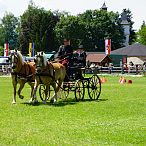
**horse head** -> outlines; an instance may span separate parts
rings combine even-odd
[[[44,54],[44,52],[38,52],[36,56],[35,57],[34,61],[36,66],[36,72],[39,73],[43,72],[43,71],[47,65],[47,59]]]
[[[15,49],[16,50],[12,50],[9,57],[10,63],[13,70],[14,72],[19,66],[20,68],[20,63],[22,65],[24,63],[22,54],[18,51]]]

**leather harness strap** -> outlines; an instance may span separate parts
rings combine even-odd
[[[27,64],[22,65],[20,70],[18,71],[20,72],[11,72],[11,75],[15,75],[15,80],[17,83],[17,78],[23,78],[27,80],[31,80],[30,79],[33,75],[33,73],[32,73],[30,65],[26,63]],[[20,73],[23,71],[24,68],[24,73]],[[28,69],[28,73],[27,72]],[[34,81],[33,79],[32,81]],[[27,67],[28,65],[28,68]]]

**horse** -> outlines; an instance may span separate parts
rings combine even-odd
[[[49,62],[43,52],[38,52],[35,58],[36,70],[35,80],[34,91],[33,97],[37,102],[36,92],[39,85],[40,84],[44,84],[46,86],[45,93],[45,98],[44,103],[46,103],[49,89],[51,84],[54,90],[54,94],[51,98],[50,102],[53,103],[55,103],[57,100],[57,94],[64,80],[66,74],[66,70],[65,66],[58,62],[54,63],[53,62]]]
[[[12,70],[11,73],[13,89],[14,91],[13,95],[13,99],[12,103],[15,104],[16,102],[16,92],[18,93],[19,98],[22,99],[25,97],[22,95],[21,94],[22,89],[23,89],[26,82],[30,85],[31,89],[31,97],[30,101],[32,101],[33,93],[34,84],[35,78],[35,63],[33,62],[25,62],[21,53],[15,49],[16,50],[11,51],[9,58]],[[18,90],[18,92],[15,90],[17,90],[17,84],[20,84],[20,86]]]

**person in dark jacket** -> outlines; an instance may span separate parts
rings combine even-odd
[[[80,50],[78,59],[79,63],[81,63],[84,68],[86,65],[86,53],[84,48],[82,44],[81,46],[80,44],[79,49]]]
[[[68,64],[71,63],[73,54],[73,49],[71,45],[70,44],[70,40],[68,39],[64,39],[64,45],[62,45],[60,46],[55,58],[58,58],[60,63],[63,64],[67,69]]]
[[[58,51],[56,55],[55,54],[55,59],[56,57],[59,61],[59,63],[63,64],[66,68],[66,76],[64,81],[68,81],[69,80],[70,72],[68,67],[72,62],[73,53],[73,49],[71,45],[70,44],[70,40],[68,39],[64,39],[63,44],[64,42],[64,44],[60,46]]]

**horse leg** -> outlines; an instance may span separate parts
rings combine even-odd
[[[50,102],[53,103],[55,103],[57,100],[57,90],[56,83],[55,82],[51,84],[54,90],[54,94],[51,98]]]
[[[34,87],[34,83],[30,82],[27,83],[31,86],[31,96],[30,94],[31,99],[28,101],[31,102],[33,101],[33,97]]]
[[[61,79],[59,79],[57,85],[58,85],[56,89],[56,93],[58,93],[60,89],[63,82],[63,80]],[[55,97],[58,98],[58,96]]]
[[[51,102],[55,103],[57,100],[57,96],[58,98],[57,94],[62,84],[63,80],[61,79],[59,79],[57,85],[59,86],[56,86],[56,82],[53,83],[52,86],[54,89],[54,94],[52,98],[51,97]]]
[[[35,104],[36,103],[38,102],[36,94],[38,86],[40,85],[38,83],[35,79],[35,83],[33,91],[33,97],[29,102],[31,103],[33,100]]]
[[[13,81],[13,99],[12,104],[16,104],[16,94],[17,82]]]
[[[20,99],[23,99],[24,97],[25,96],[21,95],[21,92],[24,87],[24,86],[26,82],[24,81],[23,80],[20,84],[19,90],[18,91],[18,95]]]
[[[43,103],[46,104],[46,102],[48,99],[48,93],[50,85],[46,85],[45,94],[45,101],[44,99]]]
[[[58,85],[56,89],[56,92],[58,92],[63,82],[63,80],[59,79],[58,81]]]

